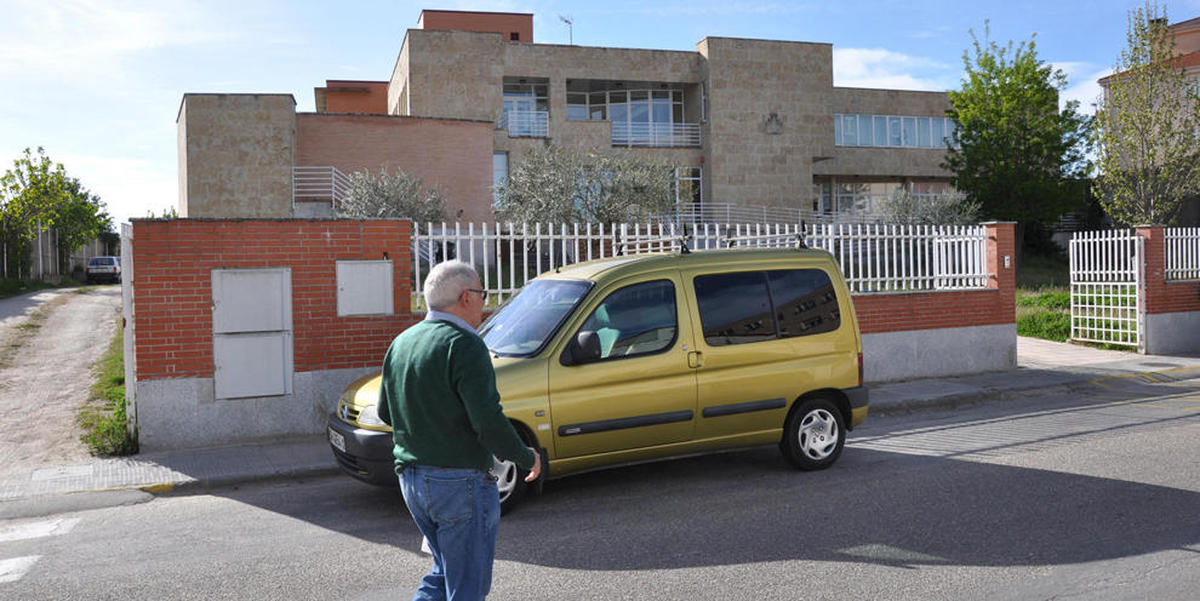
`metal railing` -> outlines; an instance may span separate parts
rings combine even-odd
[[[548,129],[549,113],[545,111],[510,110],[504,112],[496,124],[497,128],[506,130],[509,137],[534,137],[541,138],[548,137]]]
[[[699,123],[638,123],[612,122],[612,145],[626,147],[696,147],[701,146],[701,129]]]
[[[656,222],[675,222],[681,224],[715,223],[730,224],[800,223],[813,224],[877,224],[882,219],[881,215],[866,213],[840,212],[825,212],[785,207],[739,205],[716,203],[697,203],[695,204],[681,204],[676,212],[655,216],[651,219]]]
[[[1193,280],[1200,280],[1200,228],[1192,227],[1190,228],[1166,228],[1164,236],[1165,250],[1165,280],[1170,281]]]
[[[472,263],[480,270],[483,287],[489,291],[489,302],[502,303],[521,289],[525,281],[547,271],[577,262],[620,255],[670,251],[685,245],[692,251],[734,247],[795,247],[802,243],[830,252],[838,262],[852,293],[908,292],[977,289],[987,288],[989,276],[986,229],[981,226],[921,226],[838,224],[714,224],[637,223],[633,224],[425,224],[415,226],[413,236],[413,307],[421,309],[423,278],[435,263],[456,258]]]
[[[329,202],[335,206],[349,193],[350,184],[349,176],[333,166],[294,166],[293,171],[293,202]]]

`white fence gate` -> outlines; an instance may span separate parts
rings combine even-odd
[[[1144,350],[1144,285],[1144,240],[1132,230],[1113,230],[1113,231],[1079,232],[1073,235],[1069,246],[1071,319],[1071,340],[1129,346]]]

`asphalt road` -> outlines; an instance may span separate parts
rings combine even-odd
[[[789,600],[1116,599],[1195,600],[1200,584],[1200,380],[1158,384],[1126,377],[1072,392],[976,405],[962,412],[929,412],[867,420],[835,468],[815,474],[792,471],[772,448],[615,469],[549,482],[544,494],[503,519],[492,599],[785,599]],[[204,495],[130,499],[134,504],[0,523],[0,599],[407,599],[427,564],[418,535],[393,490],[371,488],[341,476],[309,481],[258,485]]]

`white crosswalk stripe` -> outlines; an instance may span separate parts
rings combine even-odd
[[[0,560],[0,583],[19,581],[34,565],[42,557],[38,555]]]
[[[7,524],[0,524],[0,543],[27,540],[46,537],[63,535],[71,531],[79,522],[80,518],[61,518],[42,521]],[[30,571],[42,556],[38,555],[33,555],[4,559],[0,559],[0,583],[13,582],[20,580]]]
[[[66,534],[71,531],[80,520],[78,517],[68,519],[56,519],[30,523],[0,526],[0,543],[11,541],[21,540]]]

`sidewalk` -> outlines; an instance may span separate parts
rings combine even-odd
[[[237,484],[328,475],[339,471],[323,434],[306,437],[244,445],[143,454],[128,458],[96,459],[89,462],[16,473],[0,483],[0,517],[6,504],[36,502],[43,498],[78,493],[110,491],[144,491],[150,493],[212,489]],[[1200,377],[1200,356],[1188,357],[1145,356],[1130,352],[1108,351],[1021,337],[1018,342],[1018,369],[959,377],[924,379],[871,386],[871,413],[876,415],[964,405],[1024,391],[1080,385],[1112,378],[1141,378],[1151,381],[1181,380]]]

